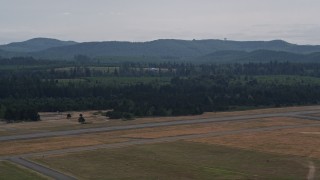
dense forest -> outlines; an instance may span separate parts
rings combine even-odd
[[[74,61],[57,61],[39,60],[32,58],[0,58],[0,119],[4,119],[9,122],[20,121],[36,121],[41,119],[37,112],[48,111],[92,110],[113,109],[107,115],[111,118],[118,118],[131,119],[135,117],[150,116],[170,116],[199,114],[209,111],[221,111],[239,109],[263,107],[272,107],[315,104],[320,103],[320,63],[294,63],[273,61],[265,63],[201,64],[164,62],[156,63],[129,62],[113,63],[98,61],[92,61],[84,56],[77,56]]]

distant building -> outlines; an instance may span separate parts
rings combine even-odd
[[[159,68],[145,68],[145,71],[154,72],[159,72]]]

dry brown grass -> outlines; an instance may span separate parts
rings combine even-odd
[[[78,147],[89,146],[101,144],[105,144],[121,142],[127,141],[127,139],[118,137],[106,138],[97,134],[90,134],[90,135],[74,137],[76,136],[45,138],[29,140],[15,141],[4,142],[0,143],[1,148],[0,155],[0,156],[13,155],[28,153],[45,151],[61,149]]]
[[[197,119],[203,119],[219,117],[228,117],[232,116],[249,115],[258,114],[273,113],[292,112],[300,111],[315,110],[320,110],[320,106],[303,106],[299,107],[295,107],[275,108],[258,109],[254,110],[239,111],[225,112],[207,112],[201,115],[188,116],[168,117],[154,117],[140,118],[136,119],[142,122],[148,122],[153,121],[151,122],[160,121],[167,121],[178,120]]]
[[[256,114],[267,113],[288,112],[310,110],[320,109],[320,106],[305,106],[303,107],[298,107],[276,108],[263,109],[242,111],[228,112],[208,112],[201,115],[191,116],[167,117],[158,117],[138,118],[132,121],[110,120],[104,116],[97,114],[98,111],[90,111],[76,112],[53,113],[40,113],[42,121],[38,122],[30,122],[10,124],[0,124],[0,136],[6,135],[19,134],[49,131],[65,130],[86,128],[108,126],[117,126],[124,125],[139,124],[153,122],[177,121],[181,120],[196,119],[202,119],[219,117],[234,116]],[[78,124],[77,120],[80,113],[84,115],[85,118],[89,124],[83,125]],[[72,115],[72,119],[66,119],[66,115],[69,113]]]
[[[270,118],[256,119],[243,121],[207,123],[203,124],[183,125],[163,127],[151,128],[110,132],[90,134],[84,134],[75,136],[57,137],[14,141],[0,142],[1,151],[0,152],[0,156],[7,155],[18,154],[52,150],[93,145],[104,144],[127,141],[131,138],[156,138],[192,134],[199,134],[212,132],[216,132],[261,127],[289,125],[297,125],[302,124],[315,123],[315,121],[283,117],[276,117],[274,118]],[[21,133],[29,132],[38,132],[56,129],[57,127],[60,131],[60,126],[64,126],[69,125],[68,128],[72,127],[74,129],[83,127],[87,128],[91,125],[102,125],[107,124],[108,126],[126,124],[136,124],[148,122],[193,119],[208,117],[212,117],[213,113],[208,113],[198,116],[192,116],[169,118],[171,117],[161,118],[143,118],[133,121],[106,121],[106,117],[97,117],[93,111],[82,113],[89,121],[96,123],[83,126],[77,124],[77,116],[73,114],[73,118],[69,120],[63,119],[64,120],[47,119],[41,122],[24,123],[14,124],[6,124],[0,127],[0,133],[16,132],[17,131]],[[236,112],[214,113],[215,116],[228,116],[244,114],[265,113],[268,111],[301,110],[301,107],[297,108],[288,108],[270,109],[246,111]],[[211,138],[202,140],[200,142],[210,142]],[[314,136],[315,134],[301,134],[299,135],[308,136],[306,135]],[[216,143],[217,139],[213,138],[213,143]],[[45,117],[55,117],[49,114]],[[268,138],[272,141],[275,137]],[[304,109],[308,109],[312,107],[304,107]],[[77,114],[80,112],[75,112],[73,113]]]
[[[274,118],[255,119],[246,121],[223,122],[211,123],[202,124],[186,125],[174,126],[159,128],[152,128],[151,127],[152,131],[142,131],[124,135],[123,137],[138,138],[157,138],[175,136],[182,135],[199,134],[203,134],[213,132],[219,132],[233,130],[245,129],[262,127],[279,126],[293,125],[308,124],[315,123],[315,121],[308,120],[304,120],[292,118],[282,117],[276,117]]]
[[[292,125],[309,123],[313,123],[313,121],[302,121],[297,119],[280,117],[278,118],[270,118],[251,120],[246,121],[226,122],[211,123],[188,125],[170,126],[166,127],[148,128],[140,129],[109,132],[77,135],[72,136],[58,137],[24,140],[1,142],[0,143],[1,148],[0,155],[8,155],[44,151],[68,148],[104,144],[127,141],[131,138],[155,138],[191,134],[199,134],[213,132],[219,132],[223,131],[241,129],[272,126],[285,125]]]
[[[221,145],[252,150],[275,153],[284,154],[303,156],[316,158],[320,158],[320,127],[314,127],[310,128],[306,128],[290,129],[278,130],[266,132],[253,133],[233,135],[229,135],[217,137],[212,137],[189,140],[190,141]]]
[[[109,119],[108,118],[97,113],[97,111],[86,111],[84,112],[74,112],[54,113],[39,113],[41,117],[41,121],[37,122],[28,122],[14,123],[8,124],[4,123],[0,125],[0,135],[6,135],[19,134],[32,133],[50,131],[64,130],[77,129],[95,127],[103,126],[104,124],[108,123]],[[83,114],[88,124],[84,125],[79,124],[78,121],[79,114]],[[72,115],[72,119],[67,119],[66,117],[68,113]]]

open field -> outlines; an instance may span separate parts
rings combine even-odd
[[[314,121],[308,120],[301,121],[301,120],[293,118],[277,117],[279,118],[272,118],[254,119],[245,121],[233,122],[222,122],[187,125],[180,125],[164,127],[146,128],[129,130],[84,134],[56,137],[40,138],[27,140],[5,141],[0,143],[1,149],[0,156],[21,154],[28,153],[69,148],[107,144],[129,141],[131,139],[139,139],[158,138],[176,136],[196,134],[204,134],[214,132],[221,132],[235,130],[277,126],[311,124],[315,123]]]
[[[165,85],[170,83],[171,78],[169,77],[87,77],[83,78],[65,79],[54,79],[61,85],[65,85],[69,83],[72,83],[76,85],[83,84],[87,86],[101,85],[102,86],[113,87],[126,86],[140,84],[146,84],[155,83],[161,85]]]
[[[88,128],[109,126],[108,127],[114,126],[129,125],[156,122],[180,121],[184,120],[197,119],[206,119],[220,117],[231,117],[245,115],[263,114],[272,113],[293,112],[313,110],[320,110],[320,106],[306,106],[302,107],[275,108],[264,109],[260,109],[243,111],[223,112],[211,112],[205,113],[201,115],[191,116],[165,117],[156,117],[138,118],[132,121],[110,120],[106,117],[98,113],[100,111],[88,111],[74,112],[52,113],[40,113],[42,121],[38,122],[30,122],[10,124],[2,123],[0,127],[0,136],[18,134],[22,134],[53,131],[67,130]],[[80,113],[84,115],[85,119],[90,123],[85,125],[81,125],[76,121]],[[69,113],[73,116],[70,120],[66,119],[66,115]]]
[[[216,144],[231,147],[233,147],[251,150],[265,152],[299,156],[310,157],[320,159],[320,127],[312,127],[308,128],[285,129],[276,131],[264,132],[251,133],[239,135],[228,135],[217,137],[211,137],[195,139],[190,141],[196,142],[200,142],[210,144]]]
[[[2,124],[3,133],[12,134],[16,131],[27,133],[46,132],[63,133],[57,137],[53,134],[26,139],[0,140],[0,158],[4,160],[12,158],[29,158],[43,164],[48,167],[81,179],[213,179],[274,179],[307,179],[316,179],[320,178],[318,167],[320,167],[320,140],[320,121],[309,119],[313,115],[318,114],[319,106],[307,107],[278,108],[216,113],[207,113],[197,116],[140,118],[132,121],[110,120],[101,115],[106,111],[67,112],[61,113],[41,113],[44,121],[28,123]],[[83,114],[90,124],[79,125],[77,121],[79,113]],[[102,126],[103,131],[94,131],[87,133],[89,129],[95,129]],[[66,119],[66,113],[72,113],[72,119]],[[79,129],[83,129],[77,134],[68,134],[69,131],[77,133]],[[31,166],[30,168],[38,172],[44,172]]]
[[[65,172],[77,175],[79,179],[211,179],[214,177],[216,179],[305,179],[308,172],[308,161],[304,158],[296,156],[288,156],[265,153],[218,146],[187,142],[175,142],[173,143],[167,143],[148,145],[134,146],[118,149],[102,150],[41,158],[35,160],[39,162],[59,170]],[[318,166],[320,161],[313,162]]]
[[[170,83],[171,77],[115,77],[91,77],[85,79],[89,81],[92,83],[96,83],[105,85],[110,86],[125,86],[139,84],[147,84],[156,82],[156,83],[161,85],[168,84]]]
[[[127,138],[115,137],[116,136],[111,137],[107,137],[103,134],[91,134],[87,135],[71,136],[64,137],[60,137],[44,138],[28,140],[12,141],[2,142],[0,143],[1,149],[0,156],[16,155],[28,153],[41,152],[52,150],[63,149],[68,148],[88,146],[92,146],[102,144],[107,144],[127,141]]]
[[[195,134],[204,134],[212,132],[219,132],[236,130],[245,129],[249,129],[265,127],[293,125],[312,124],[317,122],[309,120],[302,121],[294,118],[276,117],[274,118],[270,118],[254,119],[246,121],[234,122],[221,122],[201,124],[189,125],[174,126],[158,128],[153,128],[140,130],[136,130],[132,133],[122,135],[122,137],[135,138],[157,138],[175,136]]]
[[[286,84],[298,84],[296,83],[303,84],[320,84],[320,78],[307,76],[288,75],[287,75],[276,75],[272,76],[255,76],[259,82],[266,83]]]
[[[91,70],[91,71],[95,71],[106,72],[112,73],[116,70],[115,69],[119,70],[119,67],[105,66],[88,66],[90,67],[85,67],[87,68]],[[56,71],[70,72],[71,70],[71,72],[76,68],[73,66],[69,66],[71,67],[63,67],[53,69]],[[83,69],[83,67],[79,68],[82,69]]]
[[[41,117],[41,121],[35,122],[30,122],[12,123],[6,124],[8,123],[2,123],[0,127],[0,136],[3,135],[21,134],[41,132],[62,130],[77,129],[94,127],[98,127],[104,124],[106,125],[109,120],[106,116],[102,116],[98,111],[86,111],[76,112],[71,112],[47,112],[39,113]],[[83,114],[88,124],[84,125],[79,125],[78,120],[79,114]],[[69,119],[66,118],[68,113],[69,113],[73,116]]]
[[[9,162],[5,161],[0,161],[0,179],[3,180],[43,180],[48,179],[34,172],[29,170],[15,165]]]

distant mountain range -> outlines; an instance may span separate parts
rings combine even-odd
[[[288,52],[281,51],[261,50],[258,50],[249,52],[243,51],[220,51],[216,52],[203,56],[195,58],[192,60],[201,63],[207,63],[212,62],[219,63],[246,62],[268,62],[273,61],[284,62],[288,61],[289,62],[320,62],[320,53],[318,52],[306,54],[300,54]]]
[[[71,59],[76,55],[85,55],[91,57],[110,57],[114,56],[121,57],[156,57],[160,58],[175,57],[182,59],[189,59],[200,61],[225,62],[232,61],[261,61],[269,59],[276,60],[288,60],[297,61],[301,60],[312,61],[320,61],[319,57],[320,45],[298,45],[289,43],[281,40],[265,41],[236,41],[214,40],[175,40],[169,39],[146,42],[121,42],[117,41],[101,42],[89,42],[79,43],[72,41],[62,41],[54,39],[44,38],[36,38],[22,42],[17,42],[0,46],[0,56],[4,57],[23,56],[31,56],[36,58],[51,59]]]
[[[65,46],[78,44],[76,42],[72,41],[62,41],[54,39],[46,38],[35,38],[26,41],[20,42],[15,42],[5,45],[0,45],[0,49],[5,51],[12,52],[24,53],[31,52],[35,52],[44,50],[56,47],[60,47]]]

